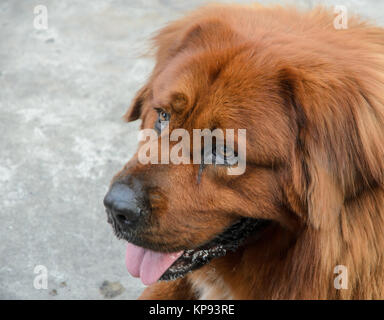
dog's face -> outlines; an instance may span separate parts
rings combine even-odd
[[[325,28],[333,22],[333,16],[318,12],[321,24],[313,24],[313,13],[296,23],[298,13],[277,9],[238,9],[232,6],[224,8],[211,7],[196,12],[164,28],[155,39],[157,63],[149,80],[136,96],[125,117],[126,121],[142,120],[142,128],[155,131],[148,141],[142,141],[136,154],[114,178],[104,201],[109,219],[117,236],[128,241],[127,266],[132,275],[139,276],[145,284],[179,277],[230,251],[239,251],[212,264],[214,268],[228,270],[233,282],[248,281],[255,289],[259,278],[261,282],[274,281],[271,285],[261,283],[257,290],[270,290],[268,297],[326,297],[330,291],[327,280],[335,265],[346,261],[345,248],[357,259],[345,262],[348,267],[361,265],[362,269],[367,270],[363,256],[376,238],[366,236],[380,234],[380,224],[373,223],[378,206],[383,174],[383,142],[382,73],[376,72],[383,52],[375,54],[383,31],[367,29],[358,36],[356,27],[351,34]],[[197,130],[235,130],[235,144],[224,149],[195,143],[193,131]],[[176,147],[189,145],[188,153],[181,150],[182,158],[189,160],[189,164],[142,162],[142,155],[148,146],[157,146],[149,157],[157,161],[170,158],[163,146],[163,140],[168,142],[172,153]],[[228,174],[238,163],[241,155],[245,155],[245,171],[237,175]],[[182,129],[192,140],[167,139],[167,135]],[[195,153],[215,161],[193,163]],[[373,248],[367,256],[372,258],[370,266],[377,265],[376,252]],[[357,49],[370,37],[375,40],[363,50]],[[239,138],[239,130],[246,130],[245,142]],[[351,36],[343,49],[343,34]],[[318,286],[318,294],[312,295],[315,282]],[[239,269],[238,278],[231,272]],[[355,282],[355,288],[360,288],[360,282]],[[244,293],[246,297],[260,295]]]
[[[117,235],[138,246],[161,252],[177,252],[181,250],[194,250],[203,246],[210,249],[224,243],[226,235],[231,234],[233,241],[228,241],[227,246],[235,246],[235,242],[243,239],[247,234],[254,235],[261,232],[269,223],[277,223],[292,229],[294,221],[286,212],[283,196],[284,180],[281,176],[286,173],[288,160],[295,141],[295,126],[290,118],[291,110],[284,100],[282,84],[276,71],[265,66],[251,62],[249,48],[243,47],[232,51],[212,54],[204,52],[181,57],[161,70],[140,92],[127,116],[131,119],[141,115],[143,120],[142,129],[156,129],[159,141],[163,130],[185,129],[192,136],[193,129],[246,129],[246,171],[239,175],[229,175],[227,170],[232,164],[225,161],[223,165],[207,164],[141,164],[137,153],[116,176],[110,193],[107,199],[110,217]],[[207,150],[217,157],[229,158],[228,153],[236,154],[239,150],[226,150],[221,155],[215,150]],[[124,216],[124,200],[130,211],[134,211],[133,218]],[[114,201],[120,202],[120,211],[112,206]],[[168,120],[166,128],[161,128],[162,120]],[[211,250],[212,255],[220,255],[215,250]]]
[[[343,161],[350,150],[356,150],[359,142],[351,124],[355,121],[350,114],[337,111],[335,107],[342,108],[344,101],[348,101],[348,91],[333,80],[332,73],[326,64],[313,65],[312,56],[288,46],[283,59],[280,52],[240,40],[224,24],[213,21],[189,28],[177,24],[166,29],[157,37],[157,64],[147,84],[140,90],[125,117],[129,121],[142,118],[142,129],[153,129],[157,132],[151,143],[158,143],[165,131],[170,132],[183,128],[192,138],[194,129],[246,129],[246,146],[234,145],[233,150],[197,150],[202,154],[210,153],[211,157],[222,157],[224,164],[143,164],[139,159],[140,150],[115,177],[105,201],[109,218],[118,236],[125,239],[135,247],[129,259],[143,262],[149,254],[158,258],[147,258],[146,268],[130,264],[134,274],[146,273],[148,284],[161,275],[163,280],[181,276],[229,250],[234,250],[247,238],[262,242],[263,232],[271,224],[295,234],[305,224],[317,229],[336,225],[335,220],[346,196],[359,192],[354,181],[360,177],[358,161],[366,161],[362,158],[350,161],[340,169],[335,166]],[[228,158],[238,153],[241,146],[246,148],[246,171],[239,175],[229,175],[227,169],[234,165]],[[150,263],[158,265],[160,271],[154,276],[148,276],[153,271],[147,270]],[[170,141],[172,147],[179,141]],[[349,135],[347,140],[338,138]],[[159,157],[163,151],[159,147]]]

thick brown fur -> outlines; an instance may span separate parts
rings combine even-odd
[[[225,169],[208,166],[203,173],[201,183],[196,183],[198,165],[141,165],[135,156],[114,179],[122,179],[129,175],[141,180],[149,192],[153,217],[143,237],[155,250],[172,252],[182,248],[195,247],[209,240],[241,217],[263,218],[274,221],[257,241],[250,240],[235,252],[214,260],[209,264],[179,280],[154,284],[145,290],[141,299],[227,299],[384,299],[384,30],[349,16],[348,29],[336,30],[333,24],[335,14],[322,8],[307,12],[300,12],[293,8],[229,5],[215,5],[202,8],[167,26],[155,38],[157,64],[148,82],[138,93],[125,117],[129,121],[142,117],[142,128],[153,128],[158,115],[153,109],[159,107],[171,113],[170,129],[179,128],[247,128],[247,171],[241,176],[227,176]],[[345,265],[348,271],[348,289],[336,289],[334,269],[337,265]]]

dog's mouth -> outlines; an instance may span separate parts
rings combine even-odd
[[[157,252],[128,243],[126,258],[126,263],[128,271],[135,277],[140,277],[142,281],[146,286],[161,280],[174,280],[184,276],[190,272],[195,270],[210,262],[214,258],[225,256],[230,251],[235,251],[250,237],[256,238],[260,235],[262,230],[269,224],[269,221],[259,219],[243,218],[228,228],[223,232],[207,243],[197,248],[171,253],[165,253]]]

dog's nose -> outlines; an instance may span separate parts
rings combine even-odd
[[[114,183],[111,187],[104,199],[104,203],[105,207],[109,210],[113,217],[121,226],[126,227],[131,226],[139,220],[141,214],[141,210],[138,205],[138,201],[134,192],[130,187],[124,184],[120,183]]]

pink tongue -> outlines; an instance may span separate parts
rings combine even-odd
[[[178,252],[174,253],[162,253],[156,252],[136,246],[128,242],[126,254],[126,265],[129,272],[132,276],[136,277],[140,277],[144,285],[149,285],[156,282],[165,272],[183,253],[183,251]]]

